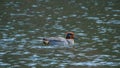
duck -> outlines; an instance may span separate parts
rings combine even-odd
[[[43,44],[48,45],[74,45],[74,33],[72,32],[66,32],[66,37],[65,38],[63,37],[55,37],[43,38]]]

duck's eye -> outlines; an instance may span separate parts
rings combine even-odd
[[[72,35],[71,34],[67,34],[68,37]]]

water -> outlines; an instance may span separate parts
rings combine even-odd
[[[120,66],[120,6],[119,8],[120,1],[118,0],[93,0],[89,1],[81,0],[63,0],[65,1],[57,0],[22,0],[18,1],[14,0],[10,1],[6,0],[6,1],[1,0],[0,3],[0,68],[119,68]],[[67,32],[70,31],[74,32],[77,39],[75,39],[76,45],[74,46],[66,47],[56,46],[58,47],[50,46],[44,46],[41,39],[44,37],[57,36],[65,36],[65,32]]]

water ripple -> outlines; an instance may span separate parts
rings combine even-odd
[[[102,62],[98,63],[90,62],[77,62],[79,63],[74,62],[76,63],[72,63],[69,65],[78,66],[105,66],[103,65],[112,66],[110,65],[115,66],[116,66],[120,64],[120,63],[112,62]]]
[[[117,0],[113,1],[112,0],[108,1],[102,0],[104,1],[98,0],[100,1],[94,0],[89,1],[71,0],[70,1],[66,0],[62,1],[58,0],[53,1],[51,0],[28,0],[30,1],[25,0],[21,0],[17,1],[16,0],[12,1],[1,1],[0,8],[2,9],[0,12],[2,13],[0,16],[0,67],[3,68],[38,68],[36,67],[45,68],[81,68],[79,67],[88,68],[94,68],[98,67],[103,68],[115,68],[120,66],[120,60],[119,56],[120,52],[120,46],[119,39],[120,41],[119,30],[120,21],[119,18],[119,13],[120,11],[118,7],[119,6],[119,2]],[[61,46],[57,45],[55,46],[49,45],[51,46],[46,46],[42,44],[42,38],[45,37],[57,36],[62,36],[66,35],[63,33],[73,31],[75,34],[75,46]]]

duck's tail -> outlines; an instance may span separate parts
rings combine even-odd
[[[49,43],[49,41],[45,38],[43,38],[43,44],[48,45]]]

